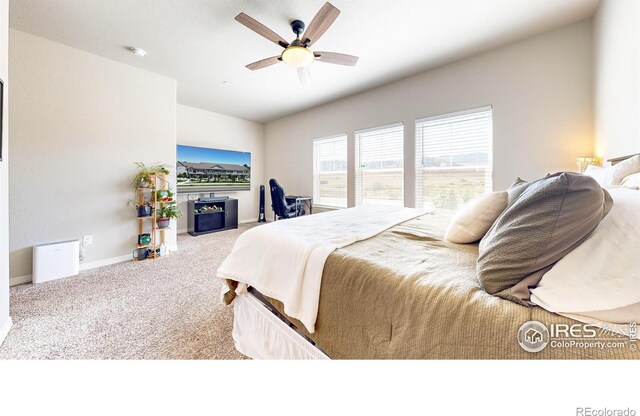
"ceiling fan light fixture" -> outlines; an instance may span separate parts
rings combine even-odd
[[[307,48],[303,46],[295,46],[293,45],[288,47],[282,52],[281,57],[282,61],[283,61],[290,66],[298,68],[308,66],[314,61],[315,57],[312,51]]]
[[[300,20],[294,20],[290,22],[291,29],[297,38],[290,43],[272,30],[244,13],[239,13],[234,19],[240,23],[261,36],[285,49],[278,55],[269,57],[246,65],[247,69],[253,71],[272,66],[282,62],[297,69],[302,83],[306,84],[309,77],[308,66],[316,60],[324,63],[351,66],[357,65],[358,57],[334,52],[314,52],[310,49],[334,22],[340,13],[338,9],[327,1],[312,19],[308,27]]]

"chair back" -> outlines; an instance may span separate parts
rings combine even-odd
[[[282,218],[286,218],[288,210],[288,205],[285,198],[285,192],[281,185],[273,178],[269,180],[271,198],[272,204],[272,208],[276,215]]]

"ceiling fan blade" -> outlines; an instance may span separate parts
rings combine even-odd
[[[281,60],[280,56],[273,56],[275,57],[271,57],[260,60],[246,65],[246,69],[247,68],[253,71],[254,70],[260,69],[276,64],[281,61]]]
[[[306,67],[301,67],[297,68],[298,75],[300,81],[303,86],[310,86],[311,84],[311,76],[310,71],[308,66],[304,66]]]
[[[316,42],[321,37],[337,18],[341,11],[331,4],[332,3],[327,2],[321,8],[307,27],[302,39],[302,43],[309,46]]]
[[[238,22],[244,25],[255,32],[269,40],[281,46],[286,48],[290,44],[279,35],[261,23],[254,19],[244,13],[239,13],[235,18]]]
[[[345,54],[330,52],[319,52],[315,51],[314,54],[317,60],[323,62],[334,64],[344,65],[349,66],[355,66],[359,58],[355,56]]]

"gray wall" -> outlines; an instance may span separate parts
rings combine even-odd
[[[8,170],[8,143],[9,139],[8,135],[9,131],[8,106],[9,87],[8,72],[8,46],[9,28],[8,23],[9,7],[8,0],[0,0],[0,77],[4,82],[3,128],[2,129],[3,138],[2,147],[2,153],[3,159],[0,163],[0,342],[1,344],[10,324],[9,313],[9,239]]]
[[[31,274],[32,245],[41,243],[79,238],[83,235],[93,234],[93,246],[87,248],[84,266],[129,256],[136,243],[137,225],[134,209],[126,205],[131,196],[129,182],[135,171],[134,161],[161,162],[175,167],[176,123],[176,81],[22,32],[10,30],[10,70],[12,77],[11,123],[10,210],[10,276],[17,277]],[[170,244],[175,245],[175,224],[167,234]]]
[[[505,189],[518,175],[529,180],[558,170],[576,170],[575,157],[594,153],[592,117],[592,26],[588,20],[453,63],[312,109],[268,123],[265,132],[265,179],[276,177],[289,193],[312,194],[312,139],[346,132],[349,139],[349,152],[348,199],[351,207],[355,202],[354,153],[353,131],[398,122],[405,123],[405,206],[415,206],[415,119],[489,105],[493,106],[494,140],[494,189]]]
[[[605,0],[601,4],[594,18],[594,113],[596,144],[596,151],[598,155],[608,158],[623,156],[640,152],[640,0]]]

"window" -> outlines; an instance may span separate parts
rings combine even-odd
[[[403,185],[403,165],[404,161],[403,130],[403,123],[355,132],[356,152],[355,158],[356,192],[356,205],[380,204],[404,206]]]
[[[331,207],[347,208],[347,136],[346,134],[338,136],[313,140],[313,147],[314,167],[313,172],[313,194],[314,204]]]
[[[479,194],[492,191],[492,117],[491,106],[479,109],[416,120],[416,207],[427,208],[452,213],[462,204]]]

